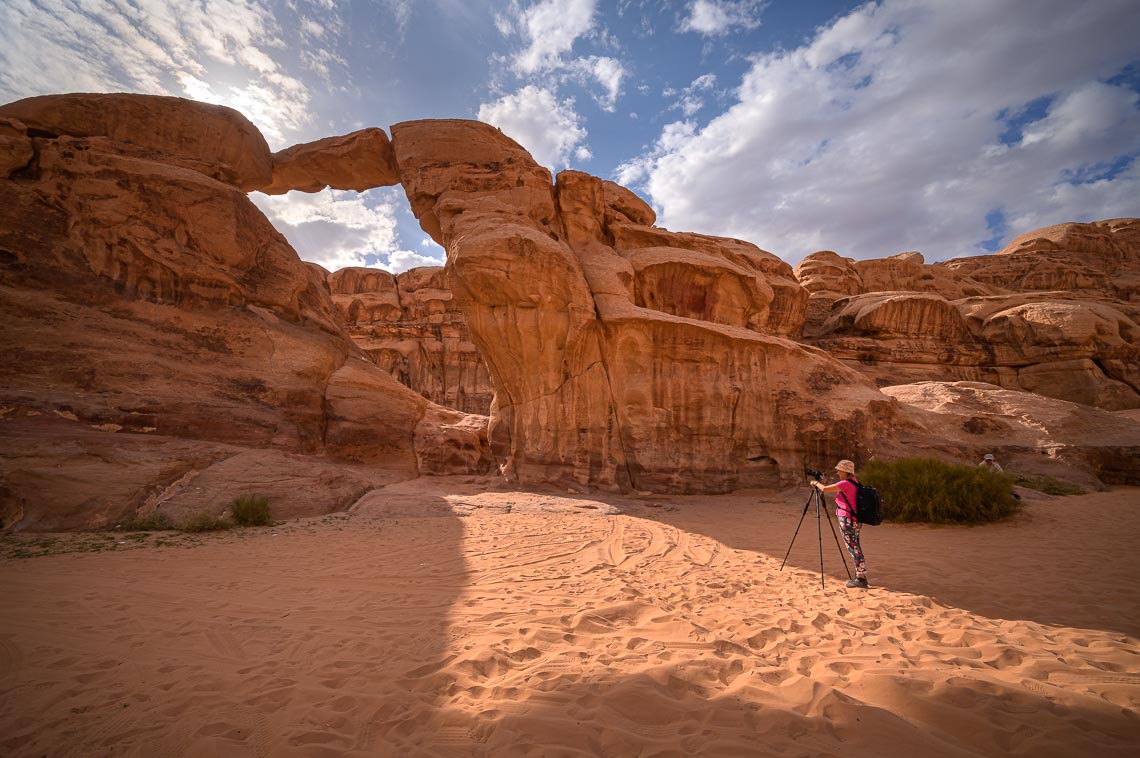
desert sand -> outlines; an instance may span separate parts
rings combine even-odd
[[[1025,511],[1006,523],[974,528],[883,524],[863,531],[872,590],[847,590],[839,552],[823,523],[826,586],[821,589],[814,511],[804,523],[786,569],[779,568],[808,491],[742,492],[714,497],[676,496],[605,497],[512,491],[473,479],[439,478],[398,483],[368,495],[349,513],[197,538],[173,538],[167,547],[125,538],[114,552],[58,554],[0,561],[0,753],[11,756],[538,755],[1132,756],[1140,742],[1140,571],[1135,556],[1140,488],[1062,498],[1028,497]]]

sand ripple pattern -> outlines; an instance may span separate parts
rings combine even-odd
[[[587,508],[567,497],[503,503],[516,495],[436,502],[431,518],[378,508],[248,535],[220,537],[198,547],[103,555],[68,555],[0,563],[0,683],[0,753],[7,755],[463,756],[710,755],[1132,756],[1140,738],[1140,657],[1136,639],[1120,633],[990,618],[916,595],[877,589],[855,595],[801,567],[779,571],[779,557],[738,549],[648,514],[620,515],[602,503]]]

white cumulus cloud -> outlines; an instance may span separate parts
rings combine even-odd
[[[0,101],[63,91],[120,91],[185,96],[234,107],[252,120],[275,148],[283,147],[310,122],[310,93],[303,81],[290,73],[282,62],[288,53],[274,5],[264,0],[202,0],[190,3],[161,0],[127,3],[104,0],[5,0],[0,5]],[[299,30],[305,43],[297,53],[319,71],[337,60],[324,46],[337,20],[328,8],[313,11],[327,22],[323,28],[311,20]],[[299,2],[290,6],[299,13],[311,3]]]
[[[392,273],[399,273],[414,268],[429,266],[442,266],[445,262],[442,256],[435,256],[423,255],[412,251],[398,250],[393,252],[388,256],[387,263],[381,267]]]
[[[522,12],[518,28],[528,41],[528,46],[514,58],[513,65],[520,74],[531,74],[562,65],[562,56],[571,51],[575,41],[590,30],[593,24],[596,0],[544,0],[531,6]]]
[[[605,111],[612,112],[616,111],[616,102],[621,90],[621,84],[626,74],[625,66],[617,59],[610,57],[589,56],[577,59],[570,64],[569,68],[574,71],[582,78],[595,80],[601,87],[602,93],[593,98]]]
[[[689,7],[689,15],[681,22],[679,30],[683,32],[695,32],[705,36],[720,36],[728,33],[736,28],[753,29],[760,25],[760,14],[763,8],[762,3],[758,1],[742,0],[694,0]]]
[[[570,156],[577,152],[577,158],[582,159],[581,144],[586,139],[587,133],[570,99],[560,100],[548,89],[528,84],[515,93],[506,95],[492,102],[482,104],[478,112],[478,119],[497,127],[528,150],[538,163],[555,171],[570,165]]]
[[[793,261],[823,247],[862,259],[918,249],[935,259],[980,252],[982,242],[1008,239],[1038,226],[1065,221],[1140,215],[1140,111],[1134,89],[1112,78],[1137,56],[1135,3],[1115,0],[1078,5],[1062,0],[1035,2],[1029,24],[1024,4],[976,1],[952,3],[888,0],[866,4],[822,29],[805,45],[753,58],[730,107],[701,128],[687,119],[666,125],[654,146],[619,167],[618,181],[639,183],[668,226],[748,239]]]
[[[292,192],[275,197],[253,192],[250,197],[304,260],[316,263],[331,271],[354,266],[379,266],[395,272],[422,265],[442,265],[442,249],[437,257],[403,249],[397,228],[398,205],[402,191],[398,188],[383,188],[363,193],[327,189],[317,193]]]
[[[583,54],[574,55],[573,50],[578,40],[588,37],[596,47],[616,48],[621,46],[607,28],[596,27],[596,0],[541,0],[524,8],[516,2],[511,3],[511,12],[495,16],[496,28],[507,38],[518,36],[524,45],[509,56],[493,56],[506,62],[521,84],[535,85],[556,93],[563,85],[572,82],[587,90],[594,101],[605,111],[614,112],[628,71],[623,61],[609,55]]]

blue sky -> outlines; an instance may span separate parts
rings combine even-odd
[[[653,204],[664,227],[744,238],[792,262],[823,248],[861,259],[919,249],[930,261],[999,249],[1017,234],[1052,223],[1140,215],[1140,17],[1135,0],[882,0],[872,3],[736,0],[376,0],[349,2],[330,0],[0,0],[0,102],[58,91],[126,91],[177,95],[235,106],[260,126],[274,150],[330,135],[421,118],[480,118],[504,129],[550,169],[574,168],[619,181]],[[419,230],[399,187],[362,192],[251,196],[305,258],[327,266],[374,265],[396,270],[442,262],[443,252]]]

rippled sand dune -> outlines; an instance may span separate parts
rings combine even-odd
[[[745,493],[716,497],[606,498],[486,490],[486,484],[419,480],[376,491],[345,515],[158,546],[0,561],[0,751],[6,755],[544,755],[940,755],[1132,756],[1140,739],[1140,570],[1131,552],[1139,538],[1140,489],[1031,502],[1014,521],[978,529],[883,525],[864,533],[872,590],[846,590],[839,551],[822,524],[826,585],[821,587],[815,514],[805,521],[786,570],[778,569],[802,509],[804,493]]]

